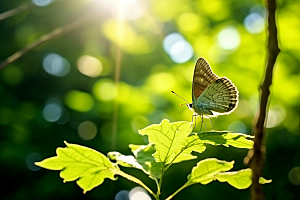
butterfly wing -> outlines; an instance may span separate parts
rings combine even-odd
[[[219,77],[215,74],[212,71],[209,64],[208,63],[204,58],[199,58],[196,63],[194,71],[193,81],[192,88],[192,98],[193,102],[196,102],[198,98],[202,93],[212,82],[216,81]]]
[[[217,112],[214,115],[228,114],[232,112],[237,106],[238,102],[238,90],[230,80],[224,77],[218,79],[213,82],[205,89],[200,98],[198,98],[197,103],[198,105],[202,105],[203,110],[201,112],[205,114],[206,112],[208,115],[209,111]]]

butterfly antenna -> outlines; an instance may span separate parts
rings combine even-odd
[[[190,104],[187,100],[177,94],[173,91],[171,91],[171,92],[179,97],[185,101],[189,104]],[[183,105],[185,104],[181,104],[179,105]]]

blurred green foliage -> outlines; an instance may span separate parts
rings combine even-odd
[[[63,140],[84,145],[100,151],[105,154],[110,151],[117,151],[130,155],[129,144],[146,144],[146,139],[138,135],[136,131],[154,123],[158,123],[164,118],[174,121],[191,121],[192,111],[178,105],[184,102],[169,91],[173,90],[191,102],[191,83],[195,61],[199,57],[205,57],[210,64],[214,73],[221,77],[226,76],[237,86],[240,96],[238,108],[230,115],[212,119],[215,130],[229,130],[251,134],[252,122],[257,110],[259,99],[258,89],[263,75],[267,53],[265,28],[256,16],[250,18],[250,28],[246,26],[246,18],[254,12],[264,19],[265,11],[261,1],[213,0],[168,0],[128,1],[136,5],[122,10],[127,1],[107,0],[75,0],[71,1],[57,0],[46,6],[37,6],[6,19],[0,20],[0,60],[4,60],[10,55],[54,29],[77,20],[99,6],[99,15],[76,29],[38,47],[0,71],[0,154],[2,186],[1,199],[113,199],[120,190],[130,190],[137,185],[121,178],[115,182],[107,180],[103,185],[84,195],[75,183],[63,184],[57,173],[39,169],[32,163],[54,155],[56,147],[63,146]],[[300,183],[300,126],[300,89],[300,55],[300,2],[295,0],[278,1],[277,19],[279,43],[282,50],[276,62],[268,115],[266,146],[267,151],[264,177],[274,181],[270,184],[263,186],[267,199],[300,199],[299,187]],[[249,199],[249,190],[239,191],[221,183],[213,183],[207,186],[195,185],[179,193],[175,199]],[[174,32],[179,33],[193,48],[193,56],[185,62],[177,63],[163,48],[164,38]],[[235,160],[237,169],[244,168],[243,159],[247,155],[247,150],[219,147],[212,148],[208,148],[207,152],[198,156],[198,160],[209,157],[230,161]],[[172,193],[171,189],[178,187],[184,183],[188,174],[197,161],[191,161],[176,165],[167,172],[178,176],[168,176],[163,185],[167,196]],[[0,13],[14,8],[29,2],[24,0],[0,0]],[[154,183],[148,180],[146,176],[134,169],[123,169],[143,180],[149,187],[154,188]],[[92,128],[80,129],[82,122],[92,122],[97,128],[97,133],[94,137],[87,135]],[[54,54],[58,58],[47,72],[46,56]],[[119,82],[114,81],[116,69],[120,75]],[[59,71],[58,66],[63,66],[66,71]],[[116,67],[120,62],[120,70]]]

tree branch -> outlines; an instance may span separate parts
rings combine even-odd
[[[0,14],[0,20],[2,20],[10,17],[15,15],[19,13],[27,10],[31,8],[32,7],[37,6],[31,2],[25,4],[10,10]]]
[[[15,61],[29,52],[36,47],[48,41],[66,33],[84,24],[88,21],[92,19],[95,15],[100,13],[98,13],[95,9],[94,11],[66,25],[56,29],[42,36],[35,41],[29,44],[22,49],[13,54],[4,60],[0,63],[0,70],[11,63]]]
[[[252,170],[251,199],[256,200],[265,200],[262,190],[261,186],[259,183],[259,179],[262,175],[262,171],[264,166],[265,156],[265,149],[263,139],[264,139],[265,131],[264,125],[265,125],[266,116],[268,101],[270,93],[270,87],[272,83],[273,73],[273,68],[280,50],[278,46],[277,30],[276,23],[275,15],[276,9],[276,0],[266,0],[266,5],[268,13],[268,54],[265,72],[264,78],[260,88],[261,97],[260,101],[260,105],[258,113],[254,121],[254,134],[255,132],[254,146],[252,152],[249,152],[248,157],[250,157],[249,164]]]

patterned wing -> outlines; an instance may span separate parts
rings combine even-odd
[[[218,112],[215,114],[228,114],[234,110],[237,106],[238,102],[238,90],[230,80],[224,77],[223,77],[216,80],[208,86],[199,99],[198,98],[197,104],[202,104],[204,110],[209,110],[214,112]]]
[[[207,61],[203,58],[199,58],[196,63],[194,71],[193,81],[192,88],[192,98],[193,102],[196,102],[198,98],[207,87],[213,82],[219,78],[216,74],[213,73]]]

